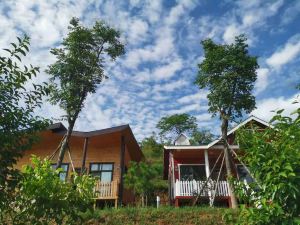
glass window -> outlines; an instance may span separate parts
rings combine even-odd
[[[69,164],[65,163],[64,162],[61,166],[62,171],[59,173],[60,180],[65,181],[66,181],[68,173],[68,170]],[[53,164],[51,165],[53,169],[56,169],[56,164]]]
[[[254,181],[254,180],[250,175],[246,169],[243,165],[236,165],[237,169],[237,173],[238,173],[239,180],[243,181],[247,181],[245,182],[250,183]]]
[[[90,173],[91,175],[100,179],[100,181],[105,182],[110,182],[112,181],[113,171],[113,163],[91,163],[90,166]]]
[[[186,181],[197,180],[206,180],[206,178],[205,165],[180,165],[180,180]]]

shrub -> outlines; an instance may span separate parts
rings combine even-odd
[[[47,160],[41,160],[35,156],[32,156],[32,162],[33,166],[26,165],[22,175],[22,179],[16,192],[16,195],[13,204],[14,211],[10,213],[9,219],[11,223],[16,224],[73,224],[78,222],[81,220],[80,213],[92,208],[92,199],[94,196],[93,188],[95,183],[94,179],[86,175],[79,176],[75,173],[72,182],[65,182],[60,180],[59,175],[60,169],[54,170],[51,166],[51,162]]]
[[[244,130],[238,134],[238,139],[241,149],[245,150],[245,155],[241,158],[248,166],[256,181],[248,186],[243,184],[236,182],[239,197],[247,204],[247,207],[242,207],[239,218],[239,224],[295,224],[295,217],[299,216],[300,210],[300,192],[299,188],[300,180],[300,153],[299,149],[300,143],[300,109],[295,112],[294,118],[283,116],[281,109],[271,121],[275,123],[274,128],[262,131],[254,127],[252,129]]]

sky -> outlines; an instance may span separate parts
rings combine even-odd
[[[260,67],[257,71],[257,79],[253,93],[256,98],[256,108],[251,114],[267,121],[271,119],[274,110],[284,108],[287,115],[297,107],[292,103],[299,95],[295,87],[300,81],[300,0],[253,0],[249,1],[239,0],[184,0],[180,1],[166,0],[109,0],[65,0],[61,1],[51,0],[0,0],[0,49],[7,48],[8,44],[25,33],[31,37],[30,54],[22,62],[41,67],[41,72],[35,82],[47,81],[49,77],[44,71],[55,59],[49,52],[51,48],[59,46],[62,40],[66,36],[68,24],[72,17],[78,17],[85,26],[91,26],[98,20],[104,20],[107,24],[121,31],[121,38],[126,47],[126,54],[115,61],[106,63],[105,73],[110,78],[98,86],[97,93],[89,95],[75,127],[78,130],[88,131],[126,124],[130,124],[137,139],[140,140],[157,132],[156,125],[161,117],[179,113],[188,113],[196,117],[199,129],[208,129],[215,134],[220,134],[220,122],[218,117],[212,118],[208,112],[207,91],[199,89],[194,83],[197,72],[197,66],[204,58],[200,41],[209,38],[220,44],[233,43],[235,35],[244,34],[248,37],[249,51],[251,55],[257,56]],[[58,106],[53,106],[45,101],[42,108],[37,110],[36,114],[59,121],[64,113]]]

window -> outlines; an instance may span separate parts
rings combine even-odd
[[[110,182],[112,181],[113,171],[113,163],[91,163],[90,166],[90,174],[95,177],[97,177],[103,182]]]
[[[246,169],[243,165],[236,165],[238,175],[239,179],[239,180],[243,181],[247,181],[245,182],[250,183],[254,181],[254,180],[250,175]]]
[[[186,181],[197,180],[205,180],[206,178],[205,165],[180,165],[180,180]]]
[[[64,162],[61,166],[62,171],[59,173],[60,180],[65,181],[66,181],[68,173],[68,170],[69,164],[65,163]],[[56,169],[56,164],[53,164],[51,165],[53,169]]]

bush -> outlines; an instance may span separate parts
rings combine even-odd
[[[32,156],[32,162],[33,166],[26,165],[22,175],[22,179],[17,189],[13,204],[12,210],[6,218],[8,223],[17,224],[75,224],[81,220],[80,213],[92,208],[92,198],[94,197],[94,193],[93,189],[95,184],[95,180],[87,175],[79,176],[75,173],[72,182],[64,182],[60,180],[59,175],[61,169],[53,170],[51,167],[51,162],[47,160],[41,160],[35,156]]]
[[[276,116],[270,121],[275,123],[274,128],[262,131],[255,127],[251,129],[241,131],[238,135],[238,139],[241,149],[245,150],[245,154],[242,158],[242,161],[247,164],[255,179],[255,182],[246,186],[242,183],[236,182],[237,186],[236,190],[240,198],[246,203],[247,207],[242,207],[239,218],[239,224],[296,224],[295,219],[300,213],[300,192],[299,188],[300,180],[300,153],[299,149],[300,143],[300,108],[295,113],[294,118],[282,116],[282,110],[278,111]]]

